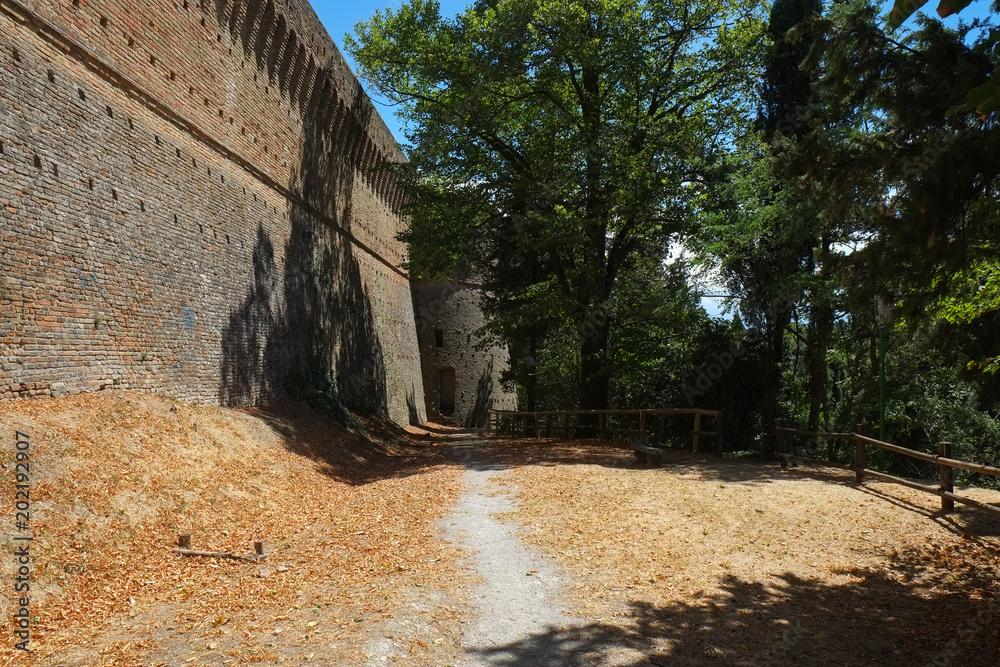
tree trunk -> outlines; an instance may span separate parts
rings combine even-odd
[[[607,348],[609,328],[608,323],[605,322],[594,327],[593,332],[588,332],[584,335],[581,345],[581,368],[580,401],[581,409],[588,410],[600,410],[608,408],[609,396],[609,372],[607,361]]]
[[[584,410],[603,410],[608,408],[609,398],[609,371],[607,361],[608,336],[610,327],[606,317],[602,316],[586,323],[581,329],[581,344],[580,407]],[[580,415],[578,437],[593,437],[597,435],[598,415]]]
[[[537,336],[533,333],[529,335],[529,358],[531,361],[526,365],[525,382],[525,393],[526,403],[525,410],[529,412],[535,412],[537,409]]]
[[[785,333],[791,320],[791,312],[786,304],[776,304],[772,313],[766,315],[767,337],[768,348],[766,393],[760,400],[761,426],[768,435],[762,443],[762,453],[774,453],[773,430],[774,420],[779,417],[780,390],[782,381],[782,368],[785,361]]]
[[[810,377],[810,406],[808,430],[819,431],[821,413],[825,405],[827,378],[827,355],[828,345],[833,325],[834,310],[826,292],[824,283],[820,282],[811,296],[809,349]],[[818,261],[821,276],[825,274],[828,264],[830,241],[828,235],[824,232],[821,239]]]
[[[819,431],[821,413],[824,406],[827,382],[827,352],[829,340],[832,329],[833,311],[829,304],[821,302],[812,306],[810,315],[809,360],[810,384],[810,406],[808,426],[809,431]]]

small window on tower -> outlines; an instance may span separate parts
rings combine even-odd
[[[444,348],[443,334],[443,330],[439,329],[434,329],[434,347],[439,348]]]

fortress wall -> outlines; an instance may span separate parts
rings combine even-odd
[[[504,389],[499,379],[509,364],[509,353],[504,346],[481,346],[477,331],[486,323],[479,302],[480,286],[468,282],[422,280],[413,280],[413,295],[421,356],[427,415],[430,420],[473,427],[485,426],[486,412],[491,409],[513,410],[517,408],[516,395]]]
[[[423,394],[409,281],[401,266],[406,250],[398,241],[400,193],[392,181],[391,164],[404,158],[309,6],[297,3],[214,3],[87,0],[0,1],[0,133],[0,398],[118,386],[146,389],[195,401],[247,405],[283,395],[287,382],[322,369],[337,379],[346,402],[354,407],[387,413],[399,423],[423,418]]]

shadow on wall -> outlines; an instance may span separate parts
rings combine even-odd
[[[487,366],[478,380],[474,405],[466,418],[465,427],[470,428],[481,428],[485,426],[488,410],[492,407],[495,384],[494,375],[494,361],[491,355]]]
[[[388,415],[388,398],[383,350],[376,333],[372,302],[364,287],[354,246],[329,225],[295,202],[287,204],[291,231],[285,246],[283,273],[278,276],[273,242],[265,225],[259,226],[253,255],[254,282],[239,308],[232,313],[222,338],[220,403],[230,406],[252,405],[306,390],[336,391],[344,406],[363,413]],[[334,145],[329,135],[311,121],[313,114],[304,114],[303,146],[298,167],[293,176],[293,190],[312,207],[350,231],[353,212],[353,192],[356,175],[344,145]],[[358,94],[353,113],[364,127],[374,109]]]
[[[406,401],[408,413],[408,420],[410,425],[420,425],[422,421],[420,418],[415,389],[412,382],[406,393]]]

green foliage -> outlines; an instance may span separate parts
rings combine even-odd
[[[758,0],[698,0],[694,2],[611,0],[505,0],[476,2],[454,20],[441,17],[437,2],[414,0],[395,10],[385,10],[359,26],[347,45],[366,79],[398,105],[409,127],[411,183],[415,197],[408,240],[418,270],[439,273],[462,267],[482,279],[487,294],[486,309],[495,330],[510,341],[530,330],[538,341],[547,334],[577,338],[580,404],[591,408],[607,406],[612,361],[609,349],[615,321],[611,316],[619,278],[640,256],[663,257],[669,238],[687,224],[698,201],[700,173],[747,121],[763,40],[762,9]]]
[[[341,392],[336,379],[319,370],[314,370],[307,373],[296,371],[290,372],[286,380],[286,387],[290,396],[303,401],[312,408],[332,417],[345,426],[352,429],[361,429],[363,425],[346,406],[341,397]],[[313,369],[321,369],[323,366],[315,365]]]

